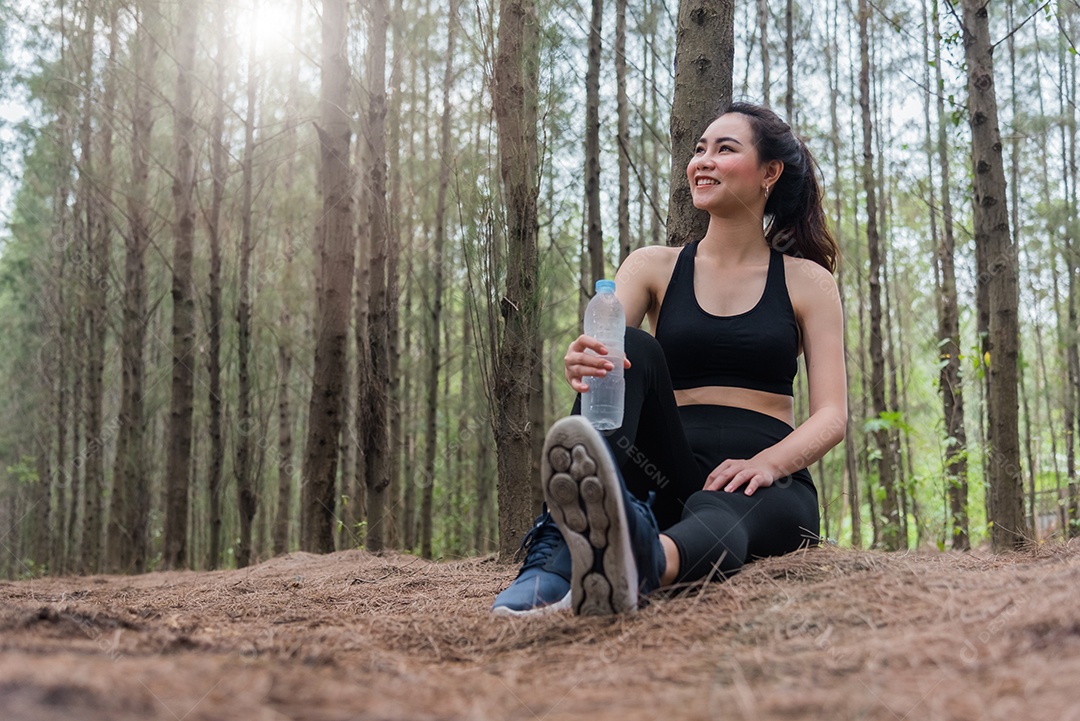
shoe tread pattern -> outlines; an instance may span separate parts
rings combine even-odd
[[[579,417],[571,417],[558,422],[549,433],[542,458],[544,490],[552,515],[566,540],[573,560],[571,584],[571,607],[577,615],[607,615],[636,611],[638,603],[638,576],[630,545],[619,479],[603,438]]]

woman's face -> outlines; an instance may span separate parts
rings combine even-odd
[[[728,113],[713,121],[698,142],[694,155],[687,167],[687,175],[695,207],[720,215],[740,214],[749,211],[761,216],[765,201],[765,188],[773,184],[783,166],[777,161],[761,164],[753,139],[753,133],[747,117],[737,113]]]

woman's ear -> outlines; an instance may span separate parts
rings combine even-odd
[[[780,160],[770,160],[766,165],[766,172],[763,180],[769,187],[773,186],[781,176],[784,168],[784,163]]]

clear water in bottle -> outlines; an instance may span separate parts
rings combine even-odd
[[[625,397],[625,380],[623,367],[625,332],[625,313],[615,294],[615,282],[610,280],[598,280],[596,284],[596,292],[586,308],[584,322],[584,333],[597,339],[605,346],[608,352],[606,358],[615,366],[604,377],[591,376],[584,379],[590,390],[582,394],[582,415],[599,430],[610,430],[621,427],[623,421]]]

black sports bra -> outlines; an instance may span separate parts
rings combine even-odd
[[[675,390],[709,386],[739,387],[792,396],[799,349],[799,330],[786,285],[783,254],[772,249],[764,292],[756,305],[746,312],[731,316],[715,316],[701,309],[694,291],[694,261],[699,241],[685,245],[679,254],[658,315],[655,336],[664,351]]]

